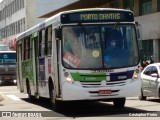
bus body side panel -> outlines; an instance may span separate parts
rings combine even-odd
[[[49,78],[50,76],[51,78],[51,57],[47,57],[46,55],[45,64],[45,76],[46,76],[45,80],[45,84],[42,96],[48,98],[49,98],[48,90],[49,90],[48,84]]]
[[[30,85],[31,93],[33,96],[35,93],[35,88],[34,90],[35,83],[34,85],[33,71],[33,67],[32,62],[33,64],[32,60],[29,60],[22,62],[22,77],[24,85],[24,86],[26,89],[26,82],[28,78],[28,80]],[[27,93],[27,89],[26,90],[25,88],[25,93]]]
[[[17,45],[18,48],[17,49],[18,53],[17,51],[17,85],[18,89],[22,92],[24,91],[24,84],[22,78],[22,63],[21,65],[22,59],[22,43],[21,43]]]

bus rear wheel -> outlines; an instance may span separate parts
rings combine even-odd
[[[124,108],[125,103],[126,99],[127,98],[118,98],[113,100],[114,107],[119,108]]]
[[[29,101],[33,103],[34,101],[35,103],[35,99],[36,100],[34,96],[31,95],[31,91],[30,86],[28,80],[27,83],[27,92]]]

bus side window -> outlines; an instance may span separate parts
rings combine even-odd
[[[45,56],[45,29],[42,29],[39,33],[39,56],[41,57]]]
[[[47,47],[46,52],[47,55],[51,55],[52,47],[52,26],[51,26],[47,28],[46,29],[46,49]]]
[[[30,48],[31,50],[30,42],[30,36],[27,36],[24,40],[24,60],[26,60],[30,59],[31,53],[30,55],[31,51]]]

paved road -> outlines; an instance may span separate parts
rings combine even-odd
[[[37,112],[41,111],[45,112],[40,114],[45,115],[51,116],[49,117],[43,118],[39,118],[37,117],[38,120],[45,119],[45,120],[58,119],[63,120],[63,119],[67,120],[71,119],[84,120],[95,120],[99,119],[106,120],[106,118],[111,120],[132,119],[130,120],[145,119],[143,120],[149,119],[147,120],[154,119],[159,119],[160,115],[160,99],[150,98],[146,101],[139,101],[137,97],[131,98],[127,98],[126,104],[124,109],[115,109],[113,106],[112,102],[84,102],[68,103],[64,106],[64,110],[63,110],[59,113],[53,111],[51,107],[48,103],[48,99],[40,99],[42,100],[35,102],[37,103],[29,103],[28,99],[26,94],[23,94],[18,91],[16,86],[1,86],[0,89],[0,93],[1,99],[3,96],[3,100],[0,103],[0,110],[1,112],[8,111],[12,111],[24,112],[28,111],[28,112],[32,111]],[[139,116],[145,116],[145,115],[150,117],[140,117],[139,119]],[[14,119],[19,119],[23,119],[19,117]],[[4,120],[8,119],[3,117]],[[158,117],[155,116],[158,115]]]

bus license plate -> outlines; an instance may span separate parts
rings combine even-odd
[[[4,76],[3,79],[5,80],[9,80],[10,78],[10,76]]]
[[[102,95],[106,95],[111,94],[112,91],[110,90],[99,90],[99,94]]]

